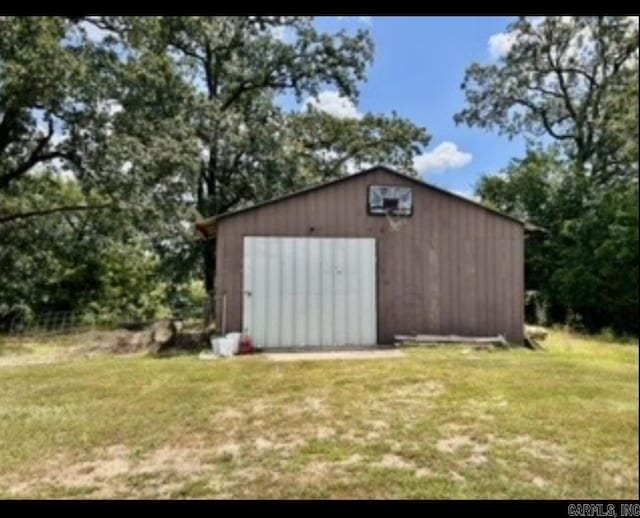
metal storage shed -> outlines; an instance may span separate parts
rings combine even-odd
[[[524,274],[524,223],[387,167],[374,168],[198,223],[202,235],[216,238],[215,319],[219,328],[248,333],[258,346],[355,346],[392,343],[395,334],[453,334],[469,336],[504,336],[511,342],[523,341]]]

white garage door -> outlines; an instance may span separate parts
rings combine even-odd
[[[258,347],[374,345],[377,341],[376,318],[375,240],[370,238],[308,238],[244,237],[243,299],[243,331],[251,336]]]

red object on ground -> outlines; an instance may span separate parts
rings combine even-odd
[[[239,345],[238,354],[249,354],[253,353],[255,349],[254,346],[253,341],[250,336],[242,335],[239,341]]]

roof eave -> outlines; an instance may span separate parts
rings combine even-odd
[[[217,223],[218,217],[215,216],[208,218],[195,222],[195,227],[202,237],[206,239],[211,238],[216,236],[217,232]]]

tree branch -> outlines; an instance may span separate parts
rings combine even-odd
[[[32,167],[41,162],[56,158],[64,158],[70,161],[74,161],[72,155],[64,152],[55,151],[53,152],[45,153],[38,155],[32,153],[29,159],[7,174],[0,176],[0,190],[5,188],[15,179],[27,173]]]
[[[568,118],[568,117],[561,118],[553,122],[549,120],[546,110],[537,106],[528,100],[520,98],[508,97],[508,98],[512,103],[524,106],[540,116],[545,129],[549,134],[549,135],[558,140],[562,140],[575,139],[575,135],[569,133],[563,134],[556,133],[552,126]]]
[[[111,204],[106,204],[102,205],[84,205],[68,206],[45,209],[16,214],[12,214],[4,216],[0,216],[0,224],[16,220],[49,215],[57,213],[71,212],[75,211],[96,210],[112,209],[113,210],[122,210],[117,205]]]

